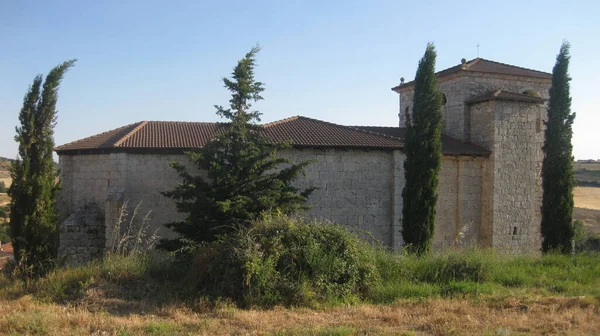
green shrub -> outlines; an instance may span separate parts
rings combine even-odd
[[[600,251],[600,238],[597,234],[591,233],[586,231],[584,224],[581,220],[575,220],[573,224],[574,235],[573,239],[574,249],[577,252],[596,252]]]
[[[9,243],[11,242],[10,233],[10,227],[8,223],[4,223],[0,222],[0,241],[2,244]],[[0,217],[1,219],[1,215],[0,213]]]
[[[176,270],[171,260],[159,254],[145,255],[135,254],[123,256],[109,254],[102,260],[95,260],[85,265],[74,267],[56,268],[40,279],[33,281],[27,290],[43,301],[48,302],[65,303],[79,300],[84,296],[88,288],[95,284],[100,283],[111,285],[119,289],[121,296],[126,299],[150,299],[154,301],[166,300],[184,296],[181,290],[177,289],[177,281],[164,281],[179,279],[182,274]]]
[[[210,296],[230,298],[243,305],[270,306],[280,304],[296,306],[303,305],[310,306],[325,302],[334,303],[354,301],[366,294],[377,278],[374,249],[359,239],[357,235],[340,226],[315,222],[310,223],[283,216],[275,216],[256,223],[253,228],[241,230],[232,235],[200,248],[193,263],[189,278],[192,284]]]

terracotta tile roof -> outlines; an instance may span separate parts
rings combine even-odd
[[[535,103],[542,104],[546,101],[542,98],[529,95],[499,90],[496,91],[493,91],[478,97],[473,98],[466,101],[467,104],[471,104],[485,101],[494,100],[517,101]]]
[[[201,148],[220,131],[221,123],[192,122],[143,121],[63,145],[56,148],[58,154],[101,153],[124,151],[132,151],[157,152],[163,149],[178,150],[193,148]],[[329,148],[395,149],[403,149],[404,130],[396,127],[345,126],[305,117],[296,116],[263,125],[263,129],[266,135],[275,142],[290,141],[294,147]],[[444,154],[488,155],[487,152],[476,146],[462,143],[444,135]]]
[[[174,149],[201,148],[218,133],[221,123],[191,122],[144,121],[59,146],[54,149],[59,153],[125,151],[129,149]],[[264,133],[275,142],[291,141],[292,145],[298,147],[364,148],[376,148],[387,149],[402,148],[403,144],[401,139],[390,137],[383,134],[376,134],[366,131],[304,117],[297,116],[263,125]]]
[[[463,142],[453,138],[445,134],[442,134],[442,153],[445,155],[458,155],[481,156],[487,157],[490,153],[489,151],[477,145],[467,142]],[[354,127],[373,132],[384,134],[402,139],[404,140],[406,135],[406,128],[375,126],[354,126]]]
[[[525,68],[498,62],[488,60],[481,58],[476,58],[470,61],[469,61],[464,64],[460,64],[438,72],[436,74],[438,78],[444,76],[462,71],[469,72],[489,73],[493,74],[508,75],[524,77],[531,77],[545,79],[551,79],[553,74],[549,73]],[[396,90],[405,87],[414,85],[414,80],[395,87],[391,89]]]
[[[297,116],[263,125],[267,136],[275,141],[291,141],[293,145],[304,147],[337,147],[360,148],[403,148],[403,141],[398,138],[388,136],[384,134],[375,133],[363,130],[300,116]]]
[[[55,148],[57,151],[63,148],[67,149],[69,148],[76,149],[88,149],[109,148],[113,148],[116,142],[122,139],[129,134],[144,122],[139,122],[124,126],[89,137],[66,144]]]

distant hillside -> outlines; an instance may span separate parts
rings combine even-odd
[[[577,185],[581,186],[600,187],[600,162],[581,162],[579,161],[574,163],[574,173]]]
[[[2,157],[0,157],[0,172],[4,171],[8,171],[12,161],[14,161],[14,159],[10,159]]]

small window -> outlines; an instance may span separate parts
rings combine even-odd
[[[447,99],[445,94],[443,92],[442,94],[442,105],[443,105],[445,106],[447,102]]]
[[[513,232],[512,233],[513,235],[517,235],[518,231],[518,228],[517,227],[513,227]]]

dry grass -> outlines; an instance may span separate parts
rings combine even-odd
[[[166,306],[150,312],[141,311],[121,314],[111,314],[102,309],[88,309],[85,303],[74,306],[63,306],[40,303],[30,297],[26,296],[13,301],[0,301],[0,333],[7,335],[42,334],[47,335],[271,335],[380,335],[384,334],[403,335],[500,335],[541,334],[594,335],[600,328],[600,312],[598,300],[587,298],[532,298],[526,299],[502,298],[484,301],[439,299],[424,301],[404,301],[388,306],[362,305],[321,310],[299,309],[241,310],[225,305],[215,308]],[[104,302],[106,310],[120,302]]]
[[[574,170],[578,171],[579,170],[583,170],[596,171],[600,171],[600,163],[576,163],[578,162],[574,163]]]
[[[596,210],[580,208],[574,208],[574,218],[582,221],[587,232],[592,232],[600,235],[600,210]]]
[[[600,188],[590,187],[576,187],[574,190],[574,194],[575,206],[579,208],[585,208],[589,209],[600,210]]]
[[[10,199],[6,193],[0,193],[0,206],[2,206],[8,204],[10,201]]]
[[[574,199],[576,208],[574,210],[574,218],[580,220],[584,223],[584,226],[588,232],[593,232],[600,235],[600,188],[592,187],[576,187],[574,191]]]

